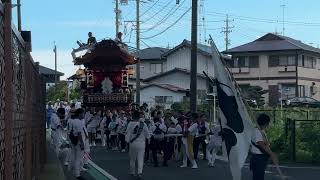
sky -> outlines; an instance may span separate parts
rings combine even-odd
[[[284,16],[284,35],[300,40],[316,47],[320,45],[320,15],[318,12],[320,5],[320,0],[227,0],[199,0],[199,4],[198,41],[204,44],[210,33],[220,50],[224,50],[225,46],[224,36],[221,32],[225,26],[226,14],[228,14],[230,20],[229,24],[232,31],[229,35],[231,43],[229,47],[233,47],[250,42],[260,37],[269,32],[275,32],[282,33]],[[79,67],[73,65],[71,54],[72,48],[77,48],[76,40],[80,40],[86,42],[88,32],[91,31],[98,40],[115,37],[115,15],[114,11],[115,5],[114,0],[47,0],[43,1],[35,0],[22,0],[22,29],[32,31],[32,54],[35,61],[39,61],[41,65],[54,69],[54,60],[53,47],[55,42],[58,50],[58,71],[65,73],[64,79],[72,75]],[[142,48],[151,47],[174,47],[183,41],[183,39],[191,40],[191,0],[183,0],[177,5],[175,0],[141,0],[140,16],[141,26]],[[135,28],[134,23],[127,21],[134,21],[136,16],[135,8],[136,4],[135,0],[129,0],[128,4],[120,6],[122,12],[121,25],[120,29],[124,34],[124,41],[135,48]],[[16,10],[14,9],[13,20],[16,25]],[[285,4],[284,9],[280,6]]]

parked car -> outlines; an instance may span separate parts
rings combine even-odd
[[[290,99],[286,101],[286,105],[288,106],[295,107],[320,107],[320,101],[317,100],[313,98],[309,97],[296,97],[291,99]]]

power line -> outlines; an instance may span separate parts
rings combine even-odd
[[[283,23],[289,25],[314,26],[320,26],[320,23],[318,22],[312,22],[294,21],[285,21],[281,22],[278,20],[272,19],[260,18],[245,16],[241,16],[233,14],[229,14],[229,16],[235,19],[240,20],[251,21],[255,22],[270,23]],[[225,13],[209,11],[209,13],[207,10],[207,15],[212,16],[216,16],[220,17],[225,16]]]
[[[180,16],[177,20],[165,29],[162,31],[152,36],[141,38],[142,39],[149,39],[153,38],[162,34],[172,27],[180,21],[178,20],[180,20],[191,10],[191,6],[187,11]]]
[[[141,31],[144,33],[150,31],[154,29],[160,25],[173,15],[177,10],[178,9],[179,9],[186,0],[184,0],[181,4],[180,3],[178,7],[176,7],[174,6],[160,21],[151,27],[147,29],[145,31]]]
[[[170,0],[169,1],[166,5],[159,9],[159,11],[158,11],[154,14],[150,16],[151,17],[145,20],[143,20],[143,23],[145,23],[149,21],[155,17],[160,13],[164,11],[163,10],[169,6],[172,1]]]
[[[144,16],[144,15],[152,9],[160,0],[157,0],[156,2],[145,11],[143,11],[145,12],[141,14],[140,17]]]

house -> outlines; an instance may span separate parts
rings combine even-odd
[[[277,105],[281,99],[287,99],[298,96],[301,97],[308,96],[320,100],[320,95],[318,91],[320,84],[320,49],[308,45],[298,40],[293,39],[289,37],[269,33],[249,43],[235,47],[224,52],[225,53],[232,55],[232,59],[228,62],[230,69],[239,85],[248,85],[259,86],[268,91],[268,92],[265,96],[266,103],[270,105]]]
[[[141,98],[141,102],[146,103],[150,106],[148,107],[153,107],[157,105],[163,106],[166,108],[170,108],[173,103],[178,102],[182,102],[184,98],[186,95],[187,90],[170,84],[148,84],[143,86],[142,85],[140,93],[142,94]]]
[[[168,71],[172,70],[176,68],[185,69],[190,71],[191,65],[191,42],[187,40],[183,40],[183,42],[177,46],[163,54],[161,58],[166,59],[166,70]],[[204,70],[208,75],[213,76],[214,76],[214,70],[211,53],[212,55],[212,52],[211,47],[206,45],[201,44],[197,44],[197,73],[202,74]]]
[[[144,79],[144,83],[147,84],[152,85],[156,84],[157,85],[163,85],[170,86],[178,88],[182,90],[189,91],[190,87],[190,71],[186,69],[176,68],[173,69],[168,71],[148,78]],[[207,90],[208,89],[206,77],[202,74],[198,73],[197,76],[198,102],[201,103],[205,98]],[[153,91],[147,94],[144,94],[144,91],[141,91],[141,97],[151,97],[155,99],[159,94],[159,92],[157,91]],[[183,98],[181,98],[181,93],[178,95],[176,92],[176,96],[171,97],[175,100],[179,99],[183,101]],[[186,97],[186,93],[184,93],[183,96]],[[141,102],[145,102],[142,100],[141,98]]]
[[[55,75],[56,71],[52,69],[39,65],[39,73],[43,76],[46,83],[46,89],[48,89],[55,84]],[[63,74],[65,73],[63,73],[57,71],[57,79],[58,83],[60,81],[60,77],[65,75]]]
[[[182,91],[174,92],[167,87],[170,86],[178,88],[187,92],[190,88],[191,50],[191,42],[187,40],[183,40],[183,42],[173,48],[169,50],[165,49],[153,48],[148,48],[143,51],[140,51],[141,62],[142,72],[150,69],[151,73],[153,73],[153,76],[145,78],[143,78],[143,82],[147,89],[142,89],[140,93],[141,95],[141,102],[147,101],[148,104],[159,104],[157,97],[166,89],[171,94],[168,101],[165,102],[166,106],[167,107],[174,102],[178,102],[175,100],[181,100],[186,99],[186,93]],[[202,103],[204,101],[206,94],[208,88],[206,78],[203,74],[204,70],[209,76],[213,77],[214,71],[212,59],[211,54],[211,47],[206,45],[198,44],[197,67],[197,75],[198,103]],[[153,91],[150,90],[152,86]],[[160,53],[161,55],[160,59],[159,57]],[[152,85],[151,87],[148,85]],[[169,100],[173,99],[173,101]]]
[[[158,74],[166,71],[166,60],[164,59],[162,59],[162,55],[169,50],[169,49],[158,47],[150,47],[141,50],[137,53],[134,54],[138,57],[139,57],[140,61],[140,70],[142,71],[149,72],[153,74]],[[135,67],[135,65],[131,65],[134,67]]]

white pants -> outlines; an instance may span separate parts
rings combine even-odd
[[[183,147],[182,145],[183,155],[183,165],[185,165],[186,167],[188,158],[192,164],[193,165],[197,164],[196,163],[196,161],[194,159],[193,154],[188,153],[190,152],[189,148],[193,148],[193,146],[189,146],[188,141],[187,143],[187,139],[186,137],[182,137],[182,141]]]
[[[217,148],[210,149],[208,148],[206,149],[207,153],[207,157],[208,163],[213,165],[216,159],[216,155],[217,157],[216,153],[217,153],[219,148],[215,147]]]
[[[130,174],[136,174],[136,162],[137,164],[137,174],[142,174],[144,161],[145,145],[145,143],[138,142],[134,142],[129,145],[130,167]]]
[[[54,131],[52,130],[51,134],[52,142],[54,149],[55,153],[58,155],[59,155],[60,147],[62,143],[62,136],[61,131],[62,130],[58,129]]]
[[[75,177],[79,177],[80,176],[81,164],[81,163],[83,160],[84,151],[80,149],[80,145],[74,146],[73,144],[71,154],[71,158],[72,166]]]

